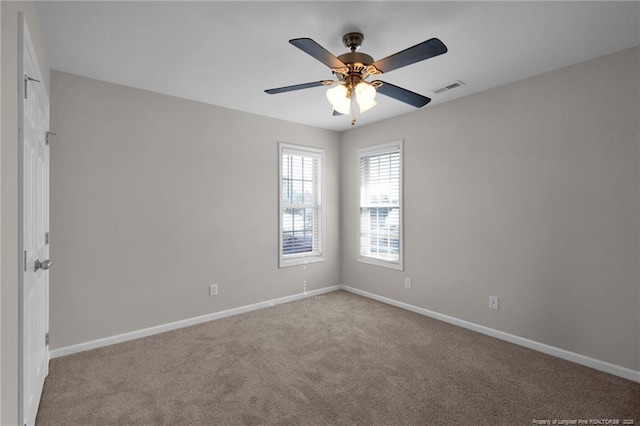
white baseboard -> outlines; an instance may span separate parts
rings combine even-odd
[[[345,285],[337,285],[319,289],[222,311],[144,329],[51,350],[49,354],[51,359],[157,334],[231,316],[253,311],[318,295],[342,289],[349,292],[439,320],[512,343],[611,374],[640,383],[640,371],[634,370],[565,350],[470,322],[365,291]]]
[[[346,291],[378,301],[439,320],[512,343],[522,346],[563,359],[630,380],[640,383],[640,371],[637,371],[555,347],[483,326],[433,311],[381,296],[352,287],[341,284],[340,288]]]
[[[342,286],[337,285],[283,297],[253,304],[230,309],[183,320],[130,332],[73,345],[51,350],[49,354],[51,359],[119,343],[153,335],[190,326],[214,320],[257,310],[302,299],[319,295],[338,290],[342,288]]]

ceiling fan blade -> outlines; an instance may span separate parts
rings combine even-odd
[[[377,92],[413,106],[419,108],[427,104],[432,100],[429,98],[424,96],[392,84],[377,80],[371,83],[374,84],[381,84],[376,89]]]
[[[399,52],[377,61],[372,64],[375,68],[384,73],[427,59],[446,53],[448,50],[446,46],[437,38],[433,38]]]
[[[299,38],[297,39],[288,40],[290,43],[318,60],[330,68],[344,68],[347,66],[336,57],[313,40],[309,38]]]
[[[304,89],[320,86],[325,86],[333,83],[333,80],[324,80],[288,86],[278,88],[268,89],[264,91],[268,94],[275,94],[287,92]]]

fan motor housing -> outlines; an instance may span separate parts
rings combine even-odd
[[[358,52],[349,52],[338,56],[338,59],[349,67],[349,72],[360,72],[375,61],[373,59],[370,55],[364,53]]]

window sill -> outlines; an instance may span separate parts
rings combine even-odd
[[[358,262],[372,265],[386,268],[391,269],[402,271],[404,270],[402,262],[396,262],[386,261],[370,257],[360,256],[358,258]]]
[[[311,256],[307,257],[300,257],[284,258],[280,258],[279,268],[283,268],[295,266],[304,265],[312,263],[325,262],[325,258],[322,256]]]

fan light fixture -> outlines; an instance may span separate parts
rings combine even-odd
[[[374,107],[378,103],[374,100],[376,93],[374,86],[369,83],[362,81],[355,88],[356,100],[359,105],[361,114]]]
[[[328,100],[332,105],[334,110],[342,114],[349,115],[351,107],[350,91],[345,84],[341,84],[327,90],[326,95]]]
[[[364,81],[360,81],[355,87],[347,83],[340,84],[327,90],[326,95],[334,110],[342,114],[347,115],[351,114],[352,102],[355,99],[359,107],[360,113],[366,112],[378,103],[374,100],[376,91],[373,85]]]

